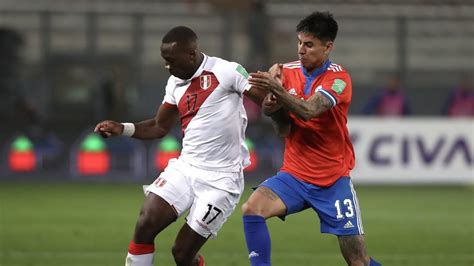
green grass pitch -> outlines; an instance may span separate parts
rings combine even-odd
[[[65,265],[70,266],[101,265],[123,265],[127,248],[143,198],[142,187],[138,184],[40,183],[10,183],[0,183],[0,266],[38,266]],[[435,266],[474,265],[474,189],[470,187],[374,187],[357,187],[361,207],[369,254],[385,265],[426,265]],[[269,220],[272,242],[272,258],[274,266],[345,265],[340,254],[335,236],[320,234],[317,216],[311,210],[288,217],[286,223],[276,219]],[[207,266],[238,266],[249,265],[242,228],[239,208],[233,214],[215,240],[210,240],[202,250]],[[174,236],[185,221],[181,218],[157,238],[156,245],[155,265],[174,265],[170,251]],[[248,197],[250,191],[246,191],[241,202]]]

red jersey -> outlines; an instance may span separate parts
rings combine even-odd
[[[352,86],[350,76],[341,66],[328,61],[311,75],[307,75],[305,70],[298,61],[282,65],[283,85],[290,95],[306,100],[317,92],[321,93],[332,102],[332,107],[321,115],[306,122],[298,118],[290,112],[290,116],[292,120],[292,126],[290,134],[285,139],[285,148],[283,165],[281,171],[289,173],[298,178],[310,183],[320,186],[329,186],[336,182],[341,176],[348,176],[355,165],[355,157],[353,148],[346,125],[348,111],[352,94]]]

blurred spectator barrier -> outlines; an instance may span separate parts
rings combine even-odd
[[[20,135],[13,139],[8,154],[8,160],[9,170],[12,172],[31,172],[39,168],[40,164],[39,156],[35,152],[33,143],[24,135]]]
[[[402,118],[386,119],[354,117],[349,117],[348,125],[356,154],[356,166],[352,174],[355,183],[377,183],[410,184],[414,183],[427,184],[474,184],[474,166],[473,162],[474,142],[474,119]]]
[[[110,165],[110,156],[105,143],[100,136],[94,133],[90,133],[82,142],[76,159],[77,172],[81,175],[103,175],[109,172]]]
[[[474,118],[430,118],[426,117],[400,118],[382,118],[352,116],[347,120],[356,155],[356,166],[351,175],[356,184],[474,184]],[[169,137],[151,142],[137,140],[133,138],[121,137],[105,139],[90,133],[93,129],[86,129],[70,148],[69,167],[70,177],[83,180],[131,181],[156,177],[166,166],[169,159],[178,157],[181,147],[177,139]],[[0,179],[18,178],[24,176],[29,178],[37,176],[41,178],[46,176],[50,179],[67,179],[68,175],[61,172],[61,164],[56,168],[45,169],[42,164],[41,154],[36,152],[34,143],[20,134],[4,143],[1,164],[1,172]],[[276,173],[281,165],[272,163],[271,156],[281,155],[279,148],[280,139],[274,138],[275,133],[268,129],[261,132],[263,139],[252,141],[246,140],[250,153],[252,164],[246,171],[246,177],[249,181],[253,178],[260,179],[271,176]],[[256,149],[263,143],[265,149]]]
[[[144,177],[146,173],[146,152],[143,142],[127,137],[117,137],[104,139],[97,134],[91,133],[93,129],[87,129],[78,139],[72,147],[70,151],[70,172],[73,177],[86,176],[94,176],[94,178],[101,177],[101,179],[122,180],[131,180]]]
[[[152,148],[150,154],[150,158],[153,158],[154,163],[151,165],[154,165],[154,168],[152,172],[156,173],[156,171],[161,171],[165,169],[170,159],[177,158],[179,157],[181,149],[180,143],[172,136],[167,136],[162,139],[155,145],[152,146],[157,148]]]

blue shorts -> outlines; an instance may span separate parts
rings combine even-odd
[[[269,178],[258,186],[267,187],[277,194],[286,206],[286,215],[288,215],[302,211],[310,207],[316,211],[320,219],[320,229],[321,233],[327,233],[337,235],[359,235],[363,234],[363,229],[358,201],[353,185],[351,181],[350,177],[342,177],[335,183],[328,187],[320,187],[303,181],[296,178],[290,174],[284,172],[280,172],[276,175]]]

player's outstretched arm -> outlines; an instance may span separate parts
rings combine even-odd
[[[142,139],[148,139],[161,138],[165,136],[169,132],[176,122],[178,118],[179,114],[178,110],[176,105],[172,105],[167,103],[164,103],[159,107],[156,115],[154,119],[145,120],[136,124],[136,131],[134,137]]]
[[[103,121],[97,124],[94,131],[100,133],[103,137],[107,137],[125,135],[140,139],[150,139],[161,138],[167,134],[175,123],[178,117],[178,111],[176,106],[165,103],[159,107],[155,118],[146,120],[136,123],[127,125],[128,129],[124,124],[109,120]]]

